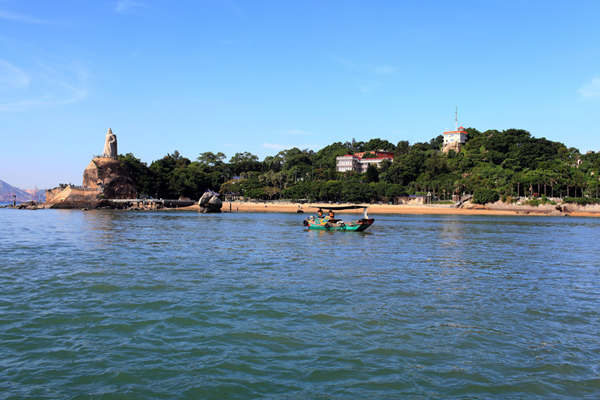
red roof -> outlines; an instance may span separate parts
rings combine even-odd
[[[343,156],[346,157],[355,157],[359,159],[363,159],[366,153],[367,154],[371,154],[375,153],[375,155],[370,157],[367,157],[367,159],[393,159],[395,155],[391,152],[367,151],[369,152],[361,152],[353,154],[347,154]]]
[[[457,131],[446,131],[442,133],[444,134],[452,134],[461,133],[468,134],[464,127],[460,126]]]
[[[393,159],[393,155],[379,155],[379,156],[364,158],[360,158],[363,159],[367,160],[374,159]]]

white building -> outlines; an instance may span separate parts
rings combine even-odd
[[[360,162],[358,158],[353,155],[345,155],[336,157],[336,170],[339,172],[356,171],[360,170]]]
[[[454,150],[455,152],[459,152],[462,145],[466,142],[467,138],[467,132],[462,126],[457,128],[457,130],[453,131],[449,131],[443,132],[444,138],[442,151],[445,153],[449,152],[450,150]]]
[[[336,170],[339,172],[343,172],[354,171],[360,173],[364,173],[371,164],[379,167],[384,160],[389,160],[393,163],[393,153],[382,151],[371,151],[345,155],[336,157]]]

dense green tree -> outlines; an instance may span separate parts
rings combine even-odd
[[[209,167],[213,167],[218,165],[222,163],[226,156],[224,153],[220,152],[216,153],[216,154],[212,152],[205,152],[200,154],[197,158],[198,161],[202,164]]]
[[[340,142],[336,142],[323,148],[316,153],[313,160],[313,165],[321,169],[324,168],[330,168],[335,169],[336,163],[336,157],[346,155],[352,151],[348,144],[349,143],[344,144]]]
[[[295,148],[288,149],[259,161],[257,156],[247,152],[237,153],[226,163],[224,153],[203,152],[194,163],[176,151],[147,165],[130,153],[119,157],[123,165],[134,179],[139,193],[164,198],[176,198],[180,196],[198,198],[204,190],[211,189],[257,199],[274,199],[279,198],[341,202],[392,201],[400,195],[431,192],[436,198],[450,198],[453,194],[493,192],[503,196],[545,196],[598,197],[600,190],[600,153],[590,152],[583,155],[576,149],[542,138],[532,137],[530,133],[520,129],[478,131],[472,128],[466,128],[468,140],[459,152],[444,154],[440,151],[443,139],[441,135],[427,142],[411,144],[402,140],[396,145],[378,138],[367,141],[336,142],[317,151]],[[394,162],[382,161],[380,168],[370,167],[364,175],[354,172],[336,172],[336,157],[363,151],[372,152],[377,150],[394,151]]]
[[[119,159],[121,163],[125,168],[135,183],[138,196],[143,197],[149,196],[154,193],[153,186],[155,179],[151,171],[146,164],[136,157],[131,152],[124,155],[119,155]]]
[[[408,141],[399,141],[396,147],[396,156],[397,156],[408,153],[410,149],[410,146]]]
[[[179,166],[172,172],[169,186],[172,194],[176,197],[184,196],[183,197],[198,199],[204,191],[215,187],[211,181],[209,176],[198,162],[193,162],[186,166]]]
[[[241,153],[236,153],[229,161],[231,169],[234,174],[238,175],[244,172],[255,171],[259,171],[262,169],[262,165],[258,160],[258,156],[248,152]]]
[[[379,176],[378,167],[372,164],[369,164],[366,171],[366,182],[370,183],[371,182],[378,182],[379,180]]]
[[[474,191],[473,197],[473,202],[477,204],[485,204],[495,202],[499,200],[499,195],[495,190],[486,188],[479,188]]]
[[[389,141],[376,138],[377,139],[372,139],[365,143],[362,147],[362,151],[377,151],[381,150],[391,152],[396,152],[396,146]]]
[[[154,161],[149,167],[154,179],[154,183],[152,188],[154,193],[149,194],[158,198],[178,198],[180,194],[174,185],[173,174],[176,169],[184,167],[190,164],[190,160],[181,156],[179,152],[177,150],[172,154],[168,154],[161,159]]]

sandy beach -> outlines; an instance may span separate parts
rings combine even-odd
[[[569,205],[566,212],[560,212],[552,206],[541,206],[537,207],[497,204],[485,206],[471,205],[464,208],[456,208],[451,205],[402,205],[372,204],[368,207],[368,214],[388,214],[443,215],[488,215],[511,216],[568,216],[591,217],[600,217],[600,206],[582,207],[573,205]],[[225,201],[223,205],[222,212],[262,212],[285,213],[296,213],[300,210],[307,214],[315,213],[319,206],[325,209],[330,206],[338,207],[351,204],[335,204],[313,203],[303,204],[291,202],[273,202]],[[362,214],[362,209],[337,211],[336,214]],[[178,209],[181,210],[200,210],[196,205]]]

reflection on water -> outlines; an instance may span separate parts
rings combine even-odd
[[[304,231],[300,214],[232,214],[208,215],[186,212],[62,211],[58,210],[34,211],[0,210],[0,390],[15,398],[63,398],[122,394],[134,398],[299,398],[469,398],[596,397],[600,392],[598,342],[600,331],[599,297],[600,220],[572,218],[429,216],[376,216],[375,225],[365,233]]]

